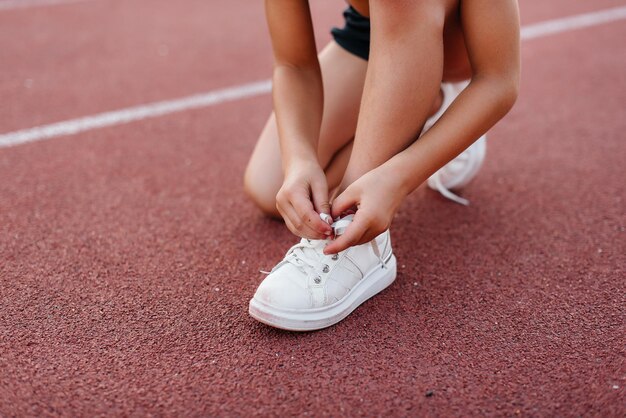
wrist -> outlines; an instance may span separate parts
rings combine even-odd
[[[381,167],[385,166],[385,167],[394,179],[394,186],[398,193],[403,196],[407,196],[416,188],[414,175],[414,165],[408,164],[400,155],[396,155]]]
[[[311,153],[299,153],[290,155],[283,160],[283,170],[286,177],[290,173],[291,173],[312,167],[319,168],[320,166],[318,161],[317,156]]]

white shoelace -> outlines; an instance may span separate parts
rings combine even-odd
[[[326,261],[323,253],[323,249],[330,239],[318,240],[311,240],[303,238],[300,242],[291,247],[288,251],[284,259],[269,272],[261,270],[260,272],[264,274],[269,274],[281,266],[288,262],[299,268],[303,272],[308,274],[311,270],[316,271],[324,271],[324,269],[329,267]],[[354,215],[349,215],[345,217],[336,219],[331,225],[335,237],[342,235],[346,230],[349,224],[352,222]],[[380,261],[384,268],[387,268],[375,238],[370,241],[374,253]],[[327,222],[332,218],[328,215],[323,213],[319,215],[323,221]]]
[[[457,195],[444,186],[441,180],[441,175],[439,171],[436,171],[431,177],[437,190],[442,195],[448,199],[465,206],[469,206],[470,201]]]

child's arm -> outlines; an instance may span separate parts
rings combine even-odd
[[[367,242],[389,227],[394,214],[404,197],[416,188],[438,169],[461,152],[505,115],[516,100],[520,73],[519,44],[519,20],[516,0],[471,0],[462,2],[462,20],[466,43],[473,71],[472,81],[434,126],[420,139],[385,163],[370,171],[352,183],[334,200],[332,207],[334,216],[355,205],[359,207],[353,222],[342,236],[326,247],[325,253],[336,253],[350,246]],[[381,140],[410,130],[411,117],[407,117],[404,124],[386,124]],[[395,97],[400,104],[407,97]],[[411,83],[409,78],[395,82]],[[379,96],[383,93],[372,91],[372,95]],[[386,83],[381,81],[380,85],[384,90]]]
[[[330,227],[320,219],[318,212],[329,213],[328,196],[328,189],[324,173],[318,162],[317,155],[317,148],[323,109],[323,91],[321,74],[315,42],[308,1],[304,0],[265,0],[266,14],[274,52],[273,95],[274,107],[278,128],[285,181],[277,196],[277,207],[291,231],[300,236],[316,239],[324,237],[326,231],[330,232]]]

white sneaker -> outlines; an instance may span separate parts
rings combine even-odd
[[[349,248],[336,255],[324,255],[323,250],[329,240],[311,240],[303,239],[289,250],[283,260],[277,264],[259,286],[249,305],[249,314],[261,322],[274,327],[295,331],[308,331],[320,329],[336,324],[347,316],[361,304],[387,287],[396,279],[396,259],[392,252],[388,229],[369,243]],[[334,223],[333,227],[338,235],[352,219],[353,214]]]
[[[458,156],[441,168],[428,179],[427,183],[430,188],[438,191],[447,198],[463,205],[469,205],[469,201],[454,194],[449,190],[459,189],[465,186],[475,177],[482,165],[486,154],[486,135],[483,135],[469,147]],[[469,81],[455,83],[442,83],[441,85],[443,92],[443,102],[438,112],[427,120],[421,134],[422,135],[435,124],[445,111],[456,98],[468,85]]]

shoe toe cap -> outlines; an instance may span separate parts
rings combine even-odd
[[[306,309],[312,307],[311,296],[307,289],[300,286],[294,281],[283,275],[274,274],[270,274],[260,285],[255,293],[254,298],[268,305],[279,308],[288,309]]]

